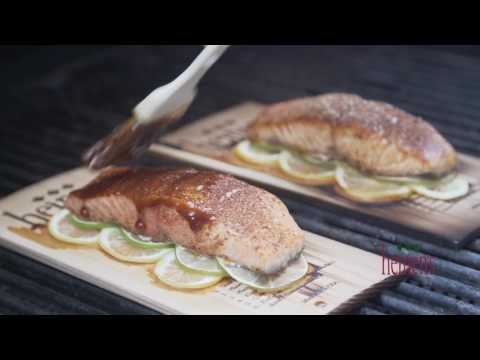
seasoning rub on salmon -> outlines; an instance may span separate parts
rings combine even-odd
[[[457,159],[455,151],[436,129],[422,118],[417,117],[387,103],[367,100],[352,94],[333,93],[287,101],[268,106],[260,113],[248,129],[249,140],[285,146],[304,153],[342,160],[368,173],[391,176],[442,175],[455,169]]]
[[[159,168],[125,168],[115,167],[104,171],[83,188],[71,192],[66,199],[66,207],[77,216],[86,220],[115,223],[134,233],[152,237],[157,241],[170,241],[206,255],[219,256],[226,258],[252,270],[267,274],[273,274],[283,269],[288,263],[299,255],[304,246],[304,235],[289,213],[286,207],[277,197],[266,191],[224,174],[188,168],[179,169]]]

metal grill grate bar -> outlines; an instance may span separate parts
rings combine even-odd
[[[43,147],[42,151],[39,152],[37,147],[27,145],[19,143],[13,139],[9,138],[3,138],[1,141],[6,147],[11,148],[15,148],[15,153],[26,158],[31,160],[42,161],[46,163],[53,164],[57,166],[57,170],[58,172],[58,167],[62,168],[69,167],[78,166],[78,159],[72,155],[68,156],[69,151],[66,149],[60,154],[61,146],[58,146],[57,148],[47,145]]]
[[[46,313],[94,313],[101,314],[97,308],[75,302],[72,298],[46,288],[40,286],[36,283],[28,279],[16,275],[6,270],[0,269],[0,282],[2,283],[3,293],[8,292],[8,288],[15,288],[15,292],[23,292],[27,293],[32,290],[36,291],[39,295],[35,297],[34,301],[31,299],[25,299],[25,303],[33,302],[31,303],[38,308],[40,304]]]
[[[385,290],[379,297],[379,303],[389,309],[393,312],[397,312],[401,314],[410,315],[440,315],[443,314],[431,308],[426,306],[417,304],[413,299],[402,296],[399,296],[389,290]]]
[[[445,278],[437,275],[429,274],[413,274],[410,278],[417,283],[425,287],[438,290],[442,292],[446,292],[454,295],[464,299],[468,299],[470,304],[480,304],[480,292],[477,288],[462,283],[462,282]]]
[[[119,301],[117,297],[106,291],[90,284],[76,279],[66,275],[61,272],[54,271],[49,267],[38,263],[26,257],[13,256],[12,251],[1,248],[0,251],[0,272],[16,277],[17,281],[11,285],[17,290],[16,284],[22,284],[29,280],[28,285],[23,285],[26,289],[32,285],[35,292],[35,296],[43,294],[46,289],[55,293],[64,294],[71,299],[67,303],[71,303],[71,306],[83,307],[93,309],[87,313],[112,313],[127,314],[131,313],[144,314],[158,314],[157,312],[135,303],[123,300]],[[6,313],[32,313],[32,308],[28,302],[28,296],[24,297],[15,301],[8,306],[16,310]],[[0,305],[4,302],[2,287],[0,287]],[[40,289],[37,284],[43,284]],[[77,313],[77,311],[70,311],[70,313]],[[4,283],[0,278],[0,284]],[[8,288],[3,290],[8,292]]]
[[[415,285],[407,282],[400,283],[396,289],[398,293],[411,297],[420,299],[427,304],[438,307],[437,311],[454,314],[475,315],[480,315],[480,307],[468,303],[421,287]]]
[[[480,239],[476,239],[478,240],[474,240],[468,247],[469,249],[478,253],[480,253]]]
[[[358,311],[358,314],[363,315],[386,315],[386,314],[372,308],[365,306]]]

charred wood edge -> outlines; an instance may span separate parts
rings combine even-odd
[[[402,275],[400,276],[391,276],[371,286],[359,293],[355,295],[345,302],[341,304],[337,307],[328,313],[328,315],[343,315],[348,314],[358,309],[363,306],[366,301],[371,300],[377,296],[381,292],[386,289],[393,287],[398,284],[402,282],[407,276]]]
[[[384,228],[380,228],[375,225],[372,225],[353,219],[344,218],[332,215],[320,208],[316,208],[315,211],[318,215],[317,219],[327,224],[332,226],[349,230],[356,234],[370,237],[374,239],[378,239],[394,245],[398,244],[420,246],[422,251],[439,258],[455,262],[460,265],[464,265],[479,270],[480,268],[480,254],[469,248],[463,249],[453,249],[442,247],[433,243],[420,240],[400,233],[396,233]],[[292,204],[288,199],[284,202],[294,211],[305,211],[308,205],[303,204],[303,209],[298,207],[296,204]],[[308,217],[307,213],[302,217]],[[299,215],[302,216],[301,212]]]
[[[320,222],[313,222],[309,219],[298,219],[300,224],[308,229],[313,228],[315,232],[363,250],[375,253],[380,255],[382,254],[389,257],[399,255],[395,245],[388,243],[384,241],[353,232],[347,229],[337,227],[337,226]],[[467,266],[460,265],[454,262],[435,257],[435,273],[448,278],[456,280],[460,280],[465,283],[470,285],[477,286],[480,284],[480,271]],[[409,256],[414,254],[417,256],[426,256],[425,252],[415,252],[402,250],[402,255]]]

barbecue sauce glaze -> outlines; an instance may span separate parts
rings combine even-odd
[[[110,134],[97,142],[83,153],[81,157],[83,163],[94,169],[100,169],[110,165],[123,163],[136,158],[145,153],[153,142],[158,139],[165,127],[167,125],[176,119],[175,115],[168,117],[160,118],[155,121],[147,123],[140,123],[133,117],[118,127]]]
[[[214,215],[203,206],[207,196],[215,196],[216,191],[221,191],[221,185],[215,190],[215,186],[225,175],[212,172],[193,169],[171,169],[163,168],[114,168],[104,171],[94,180],[83,188],[73,191],[72,194],[84,200],[113,195],[128,197],[135,205],[139,216],[136,222],[135,228],[140,234],[145,228],[145,223],[141,218],[143,209],[160,205],[174,208],[189,224],[192,231],[197,232],[205,225],[215,219]],[[89,217],[88,210],[84,207],[79,215],[87,221]]]

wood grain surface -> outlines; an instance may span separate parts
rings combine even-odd
[[[228,278],[211,288],[194,291],[181,291],[170,288],[158,281],[153,274],[153,264],[139,265],[120,262],[105,254],[97,245],[89,246],[72,245],[59,242],[50,236],[45,226],[51,216],[62,209],[65,196],[72,189],[86,184],[96,174],[84,168],[79,168],[31,186],[12,195],[0,202],[0,245],[8,248],[79,278],[140,303],[153,309],[169,314],[325,314],[343,309],[365,299],[390,282],[393,278],[382,270],[383,262],[381,257],[306,231],[306,246],[304,254],[310,265],[308,275],[295,287],[276,294],[261,294]]]

